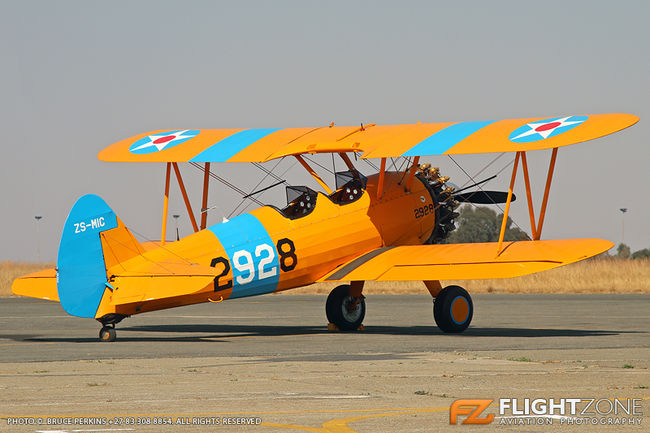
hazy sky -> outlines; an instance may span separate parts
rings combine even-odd
[[[650,120],[650,1],[457,1],[453,2],[305,1],[230,2],[202,1],[4,1],[0,2],[0,120],[2,133],[0,179],[2,198],[0,260],[37,260],[36,215],[44,215],[39,227],[42,260],[55,260],[61,229],[73,201],[87,192],[101,195],[132,230],[145,237],[159,239],[164,169],[161,164],[123,164],[98,162],[96,154],[109,144],[143,131],[168,129],[318,126],[330,124],[439,122],[616,112],[639,114],[640,123],[616,135],[560,149],[544,231],[545,238],[600,237],[621,242],[621,207],[630,208],[625,217],[625,240],[634,250],[650,247],[649,151]],[[247,190],[258,182],[262,172],[248,165],[216,165],[217,173]],[[535,199],[540,202],[549,152],[530,153]],[[238,202],[236,194],[214,182],[209,202],[229,213]],[[468,180],[448,157],[427,158],[460,185]],[[521,176],[516,191],[522,199],[514,204],[511,215],[524,230],[529,230]],[[456,160],[473,174],[497,155],[459,156]],[[191,229],[175,184],[172,188],[171,211],[183,214],[178,223],[184,235]],[[181,168],[190,187],[200,185],[200,173],[186,164]],[[297,165],[286,176],[297,185],[310,181]],[[507,170],[489,185],[490,189],[507,188],[509,174]],[[513,156],[505,155],[485,173],[491,175],[503,167]],[[261,198],[280,202],[283,192],[278,189]],[[194,187],[193,202],[198,208],[200,191]],[[222,215],[215,211],[209,221],[218,222]],[[289,168],[293,161],[284,161],[279,169]]]

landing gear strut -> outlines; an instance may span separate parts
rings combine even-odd
[[[473,316],[473,304],[470,296],[466,290],[459,286],[452,285],[444,288],[435,297],[433,310],[435,322],[442,331],[446,333],[459,333],[464,331],[469,325]]]
[[[359,293],[351,293],[351,285],[340,285],[331,291],[326,302],[326,311],[327,319],[341,331],[351,331],[359,329],[365,316],[365,299],[360,290],[353,290]]]

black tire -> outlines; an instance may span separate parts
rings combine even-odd
[[[350,296],[350,285],[341,285],[332,290],[329,295],[326,302],[326,315],[329,322],[337,326],[340,331],[353,331],[358,329],[361,325],[365,316],[366,307],[363,297],[360,300]],[[350,306],[356,302],[356,308],[350,312]]]
[[[442,331],[446,333],[459,333],[464,331],[470,325],[473,315],[473,304],[470,296],[466,290],[459,286],[452,285],[445,288],[435,297],[433,310],[435,322]]]
[[[114,327],[104,326],[106,327],[102,327],[99,333],[99,340],[103,342],[112,342],[116,340],[116,331]]]

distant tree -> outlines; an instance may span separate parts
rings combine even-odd
[[[460,215],[456,219],[456,228],[445,241],[448,243],[465,243],[494,242],[498,241],[501,225],[503,218],[503,214],[497,214],[493,209],[483,206],[476,206],[466,205],[459,208],[458,212]],[[507,241],[513,241],[530,239],[527,233],[517,227],[512,227],[513,221],[509,216],[506,223],[506,229],[504,239]]]
[[[626,259],[630,258],[630,247],[625,244],[621,243],[617,248],[617,257],[621,258]]]
[[[637,251],[632,254],[631,257],[633,259],[639,259],[650,258],[650,248],[646,248]]]

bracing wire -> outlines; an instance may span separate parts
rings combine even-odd
[[[395,170],[396,171],[400,171],[396,168],[398,167],[396,166],[394,158],[390,157],[392,158],[390,158],[391,162],[392,165]]]
[[[326,171],[331,174],[335,174],[335,173],[326,167],[320,164],[314,160],[310,158],[305,155],[302,155],[303,159],[304,159],[318,166]]]
[[[450,155],[447,155],[465,175],[469,178],[471,182],[476,182],[474,178]],[[497,172],[497,176],[499,174],[514,163],[514,159],[505,165],[502,169]],[[493,203],[502,213],[505,217],[505,211],[500,205],[490,198]],[[522,228],[515,220],[511,218],[516,227],[520,229],[530,239],[527,233]],[[474,208],[479,208],[474,203],[470,203]],[[484,191],[481,185],[476,186],[482,191]],[[479,174],[483,171],[484,170],[480,170]]]
[[[411,164],[411,159],[410,157],[404,159],[407,163],[407,167],[404,171],[400,179],[399,183],[400,185],[403,181],[406,175],[409,171],[409,168]],[[401,168],[400,166],[400,172],[401,170],[402,166]]]
[[[266,173],[278,181],[282,181],[283,179],[273,173],[272,172],[283,159],[284,161],[284,156],[272,170],[269,170],[261,164],[256,162],[252,163],[252,165],[258,168]]]
[[[401,157],[401,161],[399,169],[397,170],[398,172],[402,171],[403,167],[404,167],[405,163],[410,162],[410,157]]]
[[[505,155],[507,153],[503,152],[498,155],[490,162],[478,172],[474,175],[474,178],[478,177],[481,174],[495,162]],[[471,181],[472,180],[468,180],[466,183],[461,186],[461,188],[462,188],[468,185]],[[509,163],[506,167],[510,165]]]
[[[280,179],[296,165],[298,161],[294,160],[292,164],[284,171],[278,176],[271,174],[271,176],[277,179]],[[240,214],[244,212],[250,207],[252,203],[250,201],[248,204],[243,207],[240,213]],[[259,167],[266,171],[267,169],[263,167]],[[267,191],[265,191],[260,194],[260,196],[264,194]]]
[[[151,259],[146,256],[146,252],[143,254],[137,249],[123,242],[116,238],[112,238],[111,241],[120,245],[124,248],[141,256],[145,260],[154,264],[167,271],[171,275],[176,275],[175,272],[167,268],[161,263]],[[158,246],[162,249],[171,254],[177,257],[188,264],[191,265],[196,264],[189,259],[178,254],[163,245],[159,244]],[[131,228],[126,229],[145,241],[150,242],[158,243],[157,241],[153,240]],[[126,269],[122,263],[119,264],[126,273],[127,269]],[[107,241],[106,245],[110,248],[110,245]]]
[[[366,163],[372,167],[375,171],[379,171],[379,169],[373,162],[368,159],[361,158],[361,160],[365,161]],[[355,152],[355,156],[356,158],[356,154]]]
[[[214,179],[219,181],[244,197],[247,193],[229,182],[214,173],[209,170],[209,175]],[[190,162],[191,165],[200,170],[205,172],[205,169],[199,164],[195,162]],[[248,199],[256,203],[261,206],[264,206],[264,203],[260,202],[260,201],[253,197],[248,197]]]
[[[254,191],[256,191],[259,187],[272,173],[283,160],[285,158],[280,158],[270,171],[268,170],[260,164],[253,163],[254,166],[261,168],[265,171],[265,176],[253,187],[249,193],[243,196],[241,201],[235,207],[228,216],[229,219],[238,209],[244,202],[245,204],[246,199],[250,198]],[[280,183],[287,182],[282,179],[275,179],[280,181]],[[272,186],[276,186],[276,184]]]
[[[184,261],[188,264],[195,264],[195,262],[192,262],[189,258],[182,256],[168,248],[163,245],[158,246],[173,255]],[[157,242],[154,240],[150,239],[143,234],[136,231],[131,228],[127,229],[146,241],[151,242]],[[148,260],[153,262],[159,265],[164,268],[160,263],[156,262],[152,261],[154,260],[147,259]],[[146,256],[142,256],[146,259]]]

